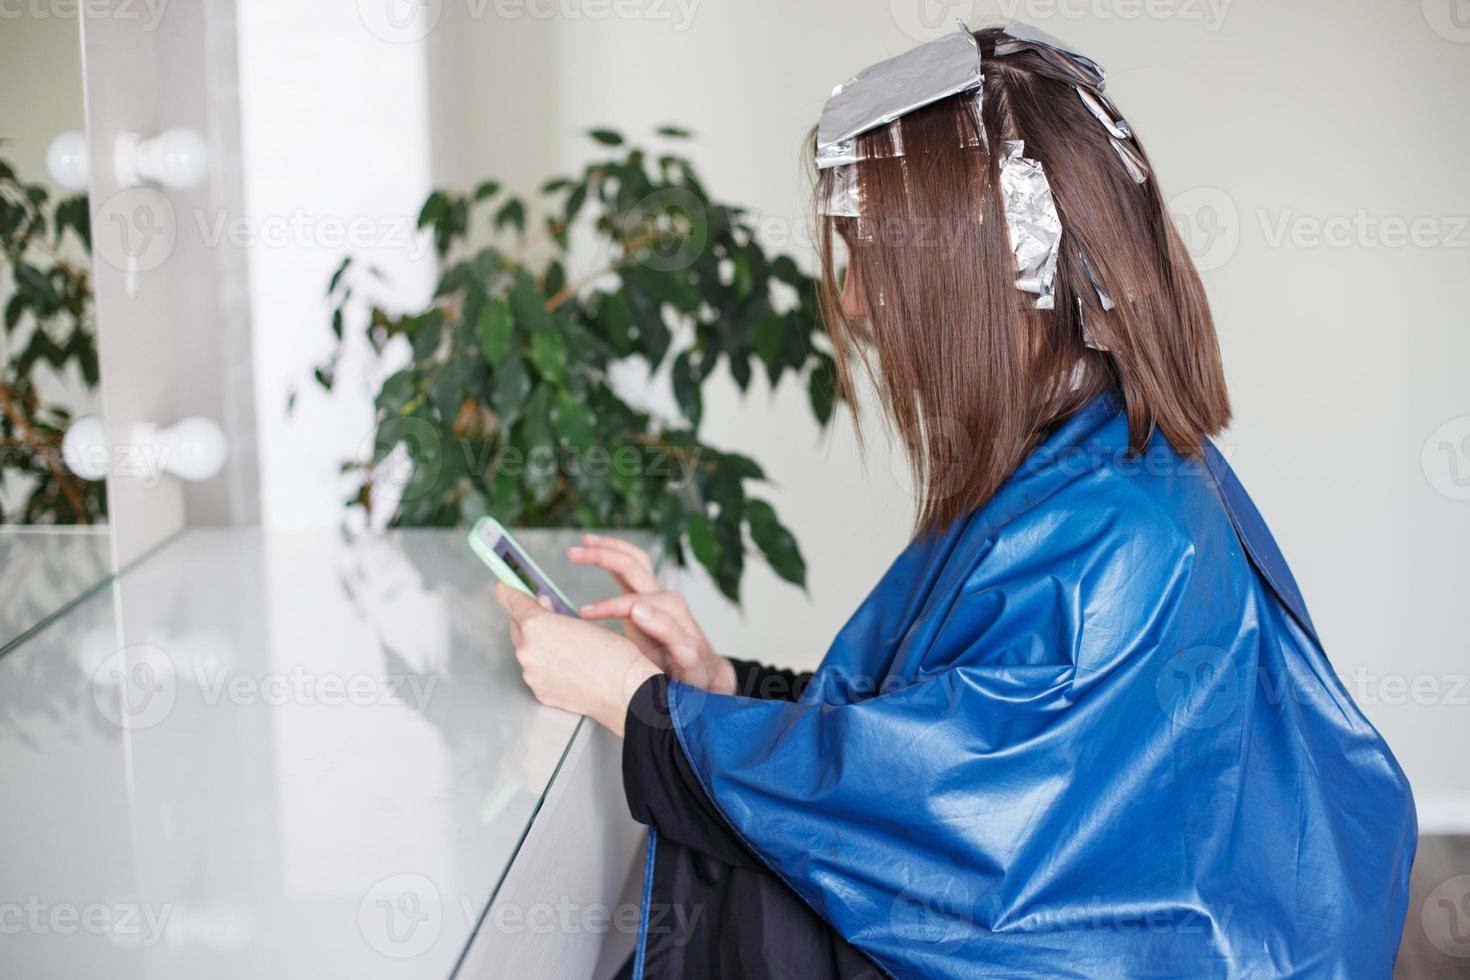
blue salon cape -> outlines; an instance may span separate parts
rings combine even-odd
[[[906,549],[842,630],[798,703],[719,696],[673,682],[669,701],[679,742],[704,788],[744,843],[842,935],[894,977],[1389,977],[1404,918],[1417,821],[1407,781],[1384,741],[1354,704],[1326,658],[1292,577],[1255,508],[1213,447],[1202,462],[1183,459],[1158,436],[1144,455],[1129,455],[1126,419],[1111,392],[1063,423],[982,509]]]

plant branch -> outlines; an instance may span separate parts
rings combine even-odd
[[[0,381],[0,408],[10,420],[21,441],[37,456],[43,460],[76,514],[79,523],[90,524],[92,520],[86,509],[83,496],[58,458],[53,444],[32,429],[25,415],[15,403],[8,385]]]

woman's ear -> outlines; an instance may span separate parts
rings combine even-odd
[[[858,275],[856,264],[850,257],[845,269],[842,290],[839,297],[839,306],[842,316],[851,321],[868,320],[869,312],[866,299]]]

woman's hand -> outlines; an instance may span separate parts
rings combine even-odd
[[[625,593],[585,605],[579,610],[584,619],[620,619],[626,636],[655,664],[680,681],[720,694],[734,694],[736,677],[729,661],[715,652],[701,628],[693,618],[681,593],[662,589],[654,573],[651,558],[643,549],[617,538],[586,534],[581,547],[570,548],[567,556],[576,564],[597,566],[609,572]]]
[[[511,615],[510,633],[526,684],[540,703],[590,717],[622,738],[628,705],[638,687],[660,671],[630,640],[594,624],[553,612],[522,592],[497,584],[496,599]]]

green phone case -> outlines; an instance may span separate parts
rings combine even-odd
[[[477,521],[468,535],[468,541],[471,548],[491,570],[501,582],[528,595],[535,595],[522,581],[500,555],[495,552],[487,539],[486,530],[502,537],[514,548],[525,567],[537,577],[553,595],[570,609],[575,610],[576,606],[535,561],[523,546],[496,519],[486,516]]]

